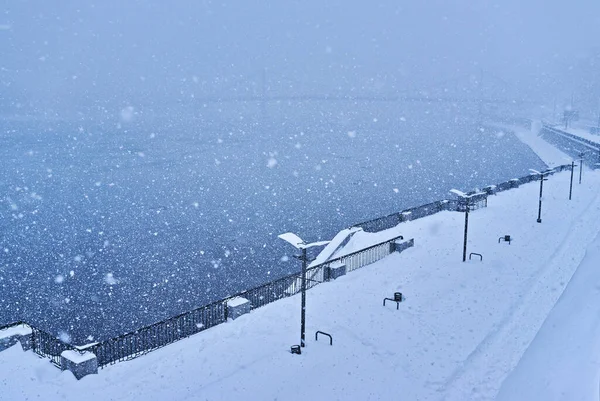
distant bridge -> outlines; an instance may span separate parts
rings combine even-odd
[[[534,103],[534,100],[520,98],[517,87],[490,73],[485,72],[485,86],[483,80],[484,74],[483,70],[476,79],[473,74],[463,74],[457,77],[434,83],[424,88],[405,89],[386,94],[343,94],[339,93],[329,94],[317,94],[313,93],[303,94],[293,93],[289,94],[281,93],[286,89],[301,88],[316,84],[297,81],[289,76],[283,76],[268,81],[266,69],[257,74],[240,77],[232,81],[224,80],[225,85],[209,95],[194,95],[191,101],[195,103],[248,102],[266,103],[273,102],[347,101],[352,102],[389,102],[454,103],[491,104],[521,104]],[[271,82],[277,83],[277,95],[269,84]],[[180,103],[189,103],[191,99],[187,98]],[[357,90],[353,88],[347,91],[353,93]]]

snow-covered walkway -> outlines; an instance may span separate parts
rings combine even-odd
[[[544,185],[543,224],[536,223],[539,185],[534,182],[489,198],[489,207],[470,214],[469,251],[483,254],[483,261],[461,262],[464,214],[447,212],[403,224],[392,230],[415,240],[415,247],[311,290],[308,294],[307,315],[308,344],[302,356],[289,354],[289,346],[299,342],[299,297],[288,298],[135,360],[111,366],[78,382],[69,372],[62,373],[30,352],[24,353],[16,346],[0,354],[0,395],[11,400],[40,398],[74,400],[83,398],[94,400],[228,400],[244,397],[254,399],[354,399],[465,400],[494,398],[504,379],[518,363],[582,261],[600,226],[600,174],[586,171],[583,184],[574,186],[573,201],[568,201],[569,171],[555,175]],[[382,306],[382,298],[400,290],[407,299],[397,311],[394,305]],[[323,340],[314,342],[315,330],[331,333],[335,341],[333,347]],[[513,243],[498,243],[498,237],[511,234]],[[598,367],[589,365],[588,377],[597,373]],[[575,299],[583,313],[586,299]],[[599,344],[590,344],[591,354]]]
[[[583,183],[574,185],[572,202],[568,198],[570,172],[553,175],[544,186],[542,224],[536,223],[539,185],[537,181],[489,198],[488,207],[470,214],[468,251],[483,254],[483,261],[461,262],[464,214],[444,212],[398,226],[378,236],[402,235],[415,239],[415,247],[308,291],[307,316],[308,344],[301,356],[289,354],[289,346],[299,342],[299,296],[288,298],[132,361],[114,365],[77,382],[70,372],[62,373],[31,352],[23,353],[18,345],[0,353],[0,399],[99,400],[227,400],[239,398],[293,400],[317,399],[338,400],[398,399],[417,400],[492,400],[498,395],[500,400],[598,400],[600,340],[600,321],[597,308],[600,303],[600,274],[597,270],[600,246],[600,172],[585,171]],[[548,165],[562,164],[566,157],[531,132],[515,130],[518,137],[534,149]],[[397,311],[395,305],[382,306],[382,299],[400,290],[407,298]],[[313,336],[318,329],[333,334],[333,347],[324,338],[316,342]],[[498,242],[499,236],[512,235],[513,243]]]
[[[597,236],[593,243],[588,246],[585,256],[569,284],[521,360],[502,386],[498,400],[598,400],[600,381],[600,279],[599,269],[600,265],[600,236]]]

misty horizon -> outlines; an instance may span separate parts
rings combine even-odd
[[[436,1],[400,4],[394,1],[383,1],[369,5],[339,1],[291,1],[271,3],[256,1],[166,3],[137,1],[123,3],[110,0],[98,3],[51,3],[40,1],[5,2],[0,20],[0,83],[0,113],[14,110],[15,104],[24,109],[64,111],[103,106],[120,108],[142,104],[168,102],[191,103],[199,99],[270,95],[391,95],[425,90],[433,84],[465,77],[460,85],[476,85],[481,76],[506,83],[512,99],[534,99],[539,102],[568,101],[572,92],[585,87],[585,93],[576,93],[577,98],[598,95],[598,74],[592,71],[594,84],[581,82],[581,64],[597,53],[600,34],[600,4],[590,0],[569,6],[557,1],[452,2]]]

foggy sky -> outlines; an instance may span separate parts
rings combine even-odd
[[[356,1],[340,0],[260,1],[256,0],[222,1],[141,1],[32,1],[2,0],[0,10],[0,73],[4,103],[11,97],[21,100],[42,99],[64,107],[89,101],[121,102],[149,97],[177,97],[186,94],[226,93],[251,79],[255,80],[267,67],[270,79],[295,83],[289,91],[328,92],[335,88],[343,90],[364,89],[384,92],[424,86],[429,83],[484,69],[525,90],[547,89],[548,84],[564,85],[568,78],[570,64],[597,49],[600,36],[600,3],[596,0],[496,0]]]

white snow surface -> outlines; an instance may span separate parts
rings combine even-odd
[[[239,306],[245,304],[250,302],[246,299],[242,297],[236,297],[227,301],[227,305],[233,307]]]
[[[16,325],[18,326],[11,327],[5,330],[0,330],[0,339],[8,338],[13,336],[20,335],[28,335],[32,333],[32,331],[30,327],[25,325]]]
[[[517,126],[509,126],[497,125],[514,133],[520,141],[529,146],[550,168],[569,163],[572,161],[572,158],[544,140],[539,135],[539,128],[541,128],[541,123],[537,124],[534,123],[531,130]]]
[[[61,356],[75,363],[81,363],[96,358],[96,357],[93,353],[89,352],[80,352],[72,350],[66,350],[61,353]]]
[[[556,128],[572,134],[580,137],[581,138],[600,144],[600,136],[592,134],[590,134],[588,129],[569,127],[566,130],[564,127],[558,126]]]
[[[520,400],[553,399],[597,399],[599,382],[600,320],[597,313],[600,279],[596,266],[600,220],[600,172],[589,172],[581,185],[574,184],[572,201],[568,202],[569,171],[551,176],[544,186],[543,224],[536,224],[539,186],[534,182],[488,198],[488,207],[470,214],[468,251],[483,254],[483,261],[461,262],[464,214],[449,211],[402,224],[378,235],[390,237],[399,234],[415,239],[415,247],[310,290],[307,295],[307,346],[301,355],[291,355],[288,347],[299,342],[300,296],[287,298],[134,360],[113,365],[77,381],[70,372],[62,372],[30,351],[24,353],[17,344],[0,354],[0,395],[7,400],[34,399],[79,400],[84,393],[87,400],[210,400],[253,399],[304,400],[308,399],[347,400],[403,399],[412,400],[493,400],[500,390],[500,399]],[[397,311],[395,303],[382,307],[383,297],[391,297],[395,291],[401,291],[406,299]],[[333,335],[333,347],[325,338],[313,339],[317,329]],[[513,243],[498,243],[498,237],[509,234],[514,238]]]
[[[582,184],[573,184],[573,201],[568,201],[569,171],[551,176],[544,186],[542,224],[536,223],[539,185],[535,182],[488,198],[488,207],[470,214],[468,252],[483,253],[483,261],[461,262],[464,214],[446,211],[375,234],[361,233],[350,241],[369,242],[398,235],[415,239],[415,247],[310,290],[307,295],[307,346],[301,355],[291,355],[288,347],[299,342],[299,296],[287,298],[134,360],[113,365],[79,381],[69,372],[62,372],[30,351],[24,353],[18,344],[0,354],[0,398],[14,401],[20,399],[79,400],[83,393],[88,400],[229,400],[238,398],[292,400],[318,399],[345,400],[407,399],[412,400],[598,400],[600,378],[600,321],[597,310],[600,299],[600,274],[597,269],[600,247],[600,172],[588,172]],[[531,132],[514,128],[514,132],[551,167],[571,160]],[[394,303],[382,306],[383,297],[391,297],[396,290],[406,296],[398,311]],[[335,343],[331,347],[326,338],[314,341],[317,329],[332,334]],[[498,242],[499,236],[512,235],[513,243]]]

